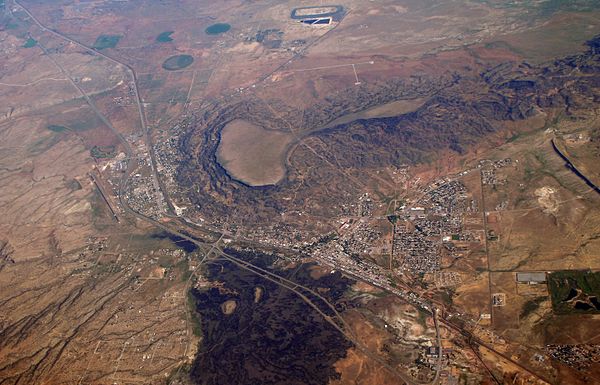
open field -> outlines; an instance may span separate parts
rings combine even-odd
[[[497,241],[490,242],[490,262],[492,270],[507,270],[514,271],[531,269],[552,270],[597,268],[597,240],[595,234],[599,225],[597,199],[597,195],[564,165],[564,161],[553,151],[550,142],[550,137],[542,135],[528,135],[510,145],[512,158],[519,161],[515,166],[498,171],[498,179],[507,181],[495,187],[485,185],[486,208],[490,213],[488,218],[493,218],[489,225],[499,236]],[[502,202],[506,202],[506,208],[500,209]]]
[[[163,63],[162,66],[165,70],[174,71],[183,69],[191,65],[194,60],[192,56],[188,55],[178,55],[167,58]]]
[[[221,141],[219,145],[218,156],[219,161],[232,177],[252,186],[260,186],[278,183],[285,175],[285,153],[293,138],[291,134],[264,129],[244,120],[235,120],[226,125],[221,134]]]
[[[108,48],[114,48],[119,42],[122,37],[119,35],[100,35],[96,40],[93,46],[95,49],[102,50]]]
[[[556,55],[568,55],[578,51],[578,46],[595,35],[595,30],[598,25],[598,16],[591,11],[590,13],[572,14],[558,14],[551,18],[548,24],[545,28],[539,28],[512,35],[504,36],[502,41],[492,42],[490,44],[504,45],[507,49],[525,57],[533,62],[543,62],[549,60]],[[565,28],[567,24],[571,26]]]

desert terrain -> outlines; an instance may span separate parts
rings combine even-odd
[[[595,1],[349,1],[326,5],[303,1],[76,1],[0,0],[0,338],[0,384],[487,384],[600,383],[598,335],[600,251],[600,191],[598,102],[600,97],[600,9]]]

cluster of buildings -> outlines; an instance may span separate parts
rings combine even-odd
[[[153,148],[157,163],[157,172],[160,174],[163,181],[169,188],[168,189],[172,191],[176,188],[176,183],[175,178],[179,156],[177,149],[179,138],[178,134],[167,138],[155,141]],[[179,130],[179,126],[175,126],[174,130]]]
[[[418,202],[420,206],[429,206],[431,211],[438,214],[455,218],[457,214],[461,214],[467,211],[467,193],[466,188],[463,183],[457,180],[451,180],[441,184],[437,181],[434,185],[438,187],[428,190],[421,200]]]
[[[451,287],[456,286],[462,283],[462,279],[459,273],[450,271],[438,271],[432,274],[432,280],[434,285],[438,288]]]
[[[546,348],[550,356],[559,361],[578,370],[585,370],[592,364],[600,362],[600,345],[596,344],[580,344],[578,345],[548,345]]]
[[[130,208],[139,213],[155,219],[161,218],[166,210],[166,205],[155,174],[152,165],[151,158],[143,139],[140,134],[132,134],[124,138],[131,146],[134,150],[135,156],[129,158],[123,151],[114,157],[103,162],[98,168],[104,176],[103,180],[106,182],[110,189],[110,196],[124,199]],[[134,162],[137,170],[128,180],[122,192],[120,181],[123,175]],[[122,212],[125,209],[119,205],[117,200],[116,208],[113,208],[111,202],[108,202],[112,209]]]
[[[154,250],[149,250],[147,254],[141,254],[122,249],[118,252],[110,249],[108,238],[104,237],[88,237],[86,245],[78,254],[79,259],[84,262],[80,268],[75,270],[75,274],[96,278],[101,274],[120,271],[132,279],[132,289],[136,290],[140,286],[148,279],[163,279],[172,281],[176,279],[177,273],[175,266],[184,259],[194,260],[193,255],[187,255],[181,248],[162,248]]]
[[[400,260],[401,269],[415,274],[430,273],[440,270],[442,247],[452,252],[456,250],[452,243],[466,237],[463,233],[462,223],[464,214],[474,210],[475,205],[469,198],[465,186],[457,180],[444,180],[436,182],[426,189],[425,194],[417,201],[415,206],[402,208],[394,218],[395,224],[394,228],[393,249],[394,257]]]
[[[253,241],[278,247],[297,249],[316,241],[316,237],[309,241],[306,238],[309,233],[303,233],[293,226],[285,223],[274,223],[267,226],[259,226],[253,227],[250,231],[246,230],[243,231],[243,235],[247,238]]]
[[[440,260],[439,251],[437,245],[424,234],[417,230],[412,228],[410,221],[395,225],[393,247],[394,255],[401,260],[401,268],[412,273],[423,273],[437,271],[440,267]]]
[[[113,97],[113,101],[115,104],[116,105],[122,107],[131,105],[133,103],[132,99],[128,96],[116,96],[118,97]]]
[[[158,219],[163,216],[166,210],[166,205],[155,174],[150,155],[145,144],[140,135],[129,135],[125,139],[134,149],[135,157],[130,158],[124,153],[119,153],[113,159],[108,160],[99,167],[103,174],[108,177],[104,178],[110,187],[111,193],[115,197],[119,197],[121,190],[120,181],[124,172],[126,172],[132,161],[136,163],[136,173],[129,178],[120,198],[124,199],[132,210],[154,219]],[[123,211],[122,206],[118,211]]]
[[[341,245],[346,253],[353,256],[366,255],[370,253],[374,243],[381,238],[381,233],[373,228],[363,221],[359,221],[358,223],[336,241]]]
[[[133,210],[153,219],[160,219],[166,210],[166,206],[161,198],[162,198],[162,192],[156,188],[152,175],[148,175],[142,171],[132,175],[129,180],[129,184],[123,198],[127,201],[128,206]],[[149,162],[149,160],[143,159],[140,160]]]
[[[481,168],[481,173],[482,181],[483,185],[490,185],[494,186],[498,185],[502,185],[506,183],[506,179],[500,179],[497,177],[496,170],[503,167],[510,165],[512,162],[511,158],[507,158],[500,160],[496,161],[484,160],[480,161],[479,165]]]
[[[343,245],[337,240],[316,243],[309,248],[311,256],[324,263],[335,268],[355,276],[359,276],[379,286],[389,285],[387,276],[381,267],[372,263],[367,262],[363,259],[355,257],[346,251]]]
[[[368,217],[372,215],[375,207],[375,204],[369,193],[363,193],[357,200],[343,203],[339,205],[340,212],[340,216],[345,217]]]
[[[507,209],[508,207],[509,202],[508,200],[504,200],[502,201],[494,207],[494,210],[497,211],[503,211]]]
[[[94,236],[86,238],[86,245],[83,249],[79,251],[78,257],[82,260],[92,260],[92,257],[94,257],[99,253],[106,249],[107,245],[107,238],[103,237],[92,237]]]
[[[350,276],[359,277],[373,285],[384,289],[411,304],[427,312],[433,312],[434,308],[430,300],[421,296],[415,292],[399,288],[394,281],[388,270],[365,259],[354,256],[349,253],[342,244],[344,240],[330,234],[305,249],[311,256],[326,265],[342,271]]]

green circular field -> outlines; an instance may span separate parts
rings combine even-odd
[[[219,34],[224,33],[230,30],[231,27],[230,24],[224,23],[217,23],[210,26],[205,29],[205,32],[210,35],[215,35]]]
[[[173,71],[182,69],[187,67],[191,65],[194,60],[192,56],[188,55],[178,55],[167,58],[161,66],[166,70]]]

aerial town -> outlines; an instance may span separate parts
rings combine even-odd
[[[286,1],[68,1],[0,0],[0,208],[0,384],[329,385],[600,384],[600,300],[600,221],[598,156],[600,149],[600,3],[592,1],[492,1],[346,0],[339,4]]]

